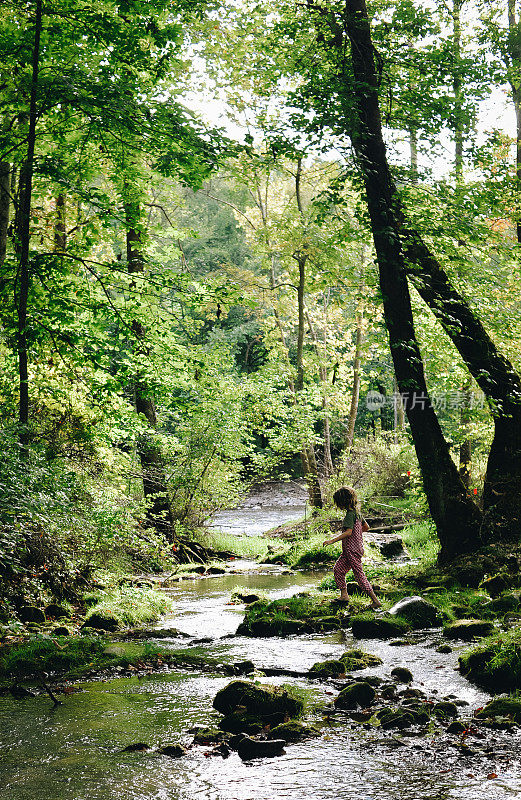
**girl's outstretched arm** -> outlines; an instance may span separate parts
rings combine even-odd
[[[352,534],[352,528],[350,528],[343,531],[337,536],[333,538],[326,540],[324,540],[323,545],[324,546],[332,544],[345,538],[346,538]]]

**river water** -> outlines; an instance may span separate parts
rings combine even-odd
[[[518,749],[520,736],[497,732],[492,751],[486,758],[464,757],[447,743],[448,736],[414,737],[388,731],[383,735],[372,728],[347,721],[324,727],[319,737],[288,746],[281,757],[242,762],[235,752],[225,759],[212,755],[209,747],[194,746],[179,760],[151,752],[121,753],[128,744],[145,741],[152,749],[177,742],[191,744],[190,727],[215,723],[218,716],[212,709],[213,695],[231,679],[221,675],[169,672],[159,674],[84,682],[80,692],[65,697],[63,705],[54,708],[46,696],[21,700],[0,697],[0,800],[244,800],[417,800],[508,798],[521,794],[520,762],[508,755]],[[199,644],[197,651],[231,662],[249,657],[258,666],[307,669],[316,661],[337,656],[353,645],[382,656],[384,664],[357,674],[388,675],[394,665],[408,666],[414,674],[414,685],[434,696],[454,695],[476,708],[489,698],[456,673],[457,652],[443,655],[435,652],[440,633],[416,633],[407,646],[397,648],[383,641],[353,641],[349,633],[262,639],[231,637],[242,618],[243,607],[228,604],[232,590],[240,587],[276,598],[315,587],[321,576],[316,573],[282,574],[282,570],[234,561],[238,573],[182,582],[168,592],[175,601],[176,612],[160,622],[158,627],[175,627],[193,637],[210,640]],[[307,696],[311,716],[321,721],[323,708],[337,693],[328,683],[285,678],[285,682],[298,684]],[[194,647],[193,639],[161,640],[162,648]],[[260,679],[274,684],[278,679]]]

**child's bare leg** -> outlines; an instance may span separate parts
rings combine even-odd
[[[345,579],[349,566],[344,555],[341,555],[334,566],[333,572],[336,584],[340,592],[340,600],[349,601],[350,598],[347,591],[346,581]]]
[[[370,597],[372,601],[372,608],[376,609],[381,607],[381,603],[376,596],[372,587],[363,570],[361,558],[351,557],[350,560],[350,565],[356,580],[359,585]]]
[[[381,608],[382,605],[375,594],[373,588],[372,590],[372,586],[370,589],[366,589],[366,590],[370,597],[372,601],[372,607],[375,608]]]

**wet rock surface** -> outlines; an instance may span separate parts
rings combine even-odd
[[[389,609],[389,613],[393,616],[398,616],[406,620],[414,629],[418,629],[441,626],[441,618],[438,609],[430,602],[419,596],[410,596],[402,599],[395,604]]]

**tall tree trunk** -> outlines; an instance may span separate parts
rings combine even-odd
[[[333,464],[331,452],[330,419],[329,421],[327,390],[327,369],[326,365],[327,351],[327,322],[324,323],[324,338],[323,353],[321,353],[319,340],[309,313],[306,308],[306,317],[310,334],[312,339],[319,366],[319,377],[322,388],[323,431],[324,473],[325,477],[330,477],[333,471]],[[326,299],[324,294],[324,314],[325,320],[327,311],[326,306]]]
[[[19,384],[19,423],[20,429],[19,438],[22,455],[27,455],[27,447],[29,440],[29,403],[27,318],[30,281],[29,251],[30,245],[30,226],[37,116],[37,101],[39,74],[40,44],[42,25],[42,0],[37,0],[35,18],[35,30],[32,57],[32,68],[28,133],[26,158],[20,172],[20,183],[18,225],[16,233],[18,256],[17,295],[16,300],[18,319],[18,332],[17,337]]]
[[[361,361],[364,335],[363,331],[364,319],[364,310],[362,298],[362,292],[365,280],[365,245],[363,242],[360,247],[360,296],[355,316],[356,333],[355,342],[355,353],[353,365],[353,381],[349,414],[348,419],[346,438],[346,450],[349,453],[353,445],[355,428],[359,402],[361,378]]]
[[[150,431],[140,436],[137,443],[137,447],[142,473],[144,497],[149,501],[147,513],[150,524],[165,535],[171,541],[173,537],[173,519],[166,479],[164,464],[160,447],[154,434],[157,427],[157,417],[155,404],[145,380],[136,375],[134,387],[135,410],[146,418]],[[125,201],[127,265],[129,274],[143,273],[145,268],[143,247],[142,218],[140,204],[135,200]],[[141,321],[135,319],[132,323],[132,329],[141,351],[147,356],[149,352],[146,341],[147,337],[146,331]]]
[[[347,0],[345,23],[350,42],[355,86],[356,119],[351,135],[353,146],[363,175],[372,230],[379,267],[380,284],[391,351],[400,392],[409,398],[406,409],[431,514],[435,523],[441,544],[440,560],[447,560],[459,553],[474,549],[477,545],[481,516],[478,508],[468,497],[457,471],[428,396],[420,350],[416,339],[403,253],[399,233],[399,225],[395,215],[396,192],[390,173],[383,139],[378,97],[378,80],[365,0]]]
[[[11,167],[10,163],[1,161],[0,164],[0,266],[4,261],[6,256],[9,221],[10,203],[10,175]]]
[[[456,183],[461,183],[463,172],[463,123],[462,119],[463,103],[463,97],[461,73],[461,10],[464,0],[453,0],[452,11],[453,35],[453,84],[454,106],[454,127],[453,127],[455,147],[455,158],[454,162]]]
[[[298,403],[298,393],[303,390],[304,380],[303,350],[305,327],[305,267],[309,256],[304,252],[296,252],[293,256],[297,262],[299,275],[297,291],[298,319],[297,344],[297,372],[295,384],[295,396]],[[313,443],[305,445],[307,463],[309,467],[306,477],[310,502],[311,506],[316,509],[323,507],[323,502],[318,469]],[[299,213],[303,222],[304,214],[301,193],[302,159],[300,157],[297,161],[297,168],[295,180],[296,198]]]
[[[62,252],[66,251],[67,245],[66,220],[66,197],[64,193],[59,193],[56,198],[55,202],[56,208],[56,213],[54,229],[54,247],[57,252]]]

